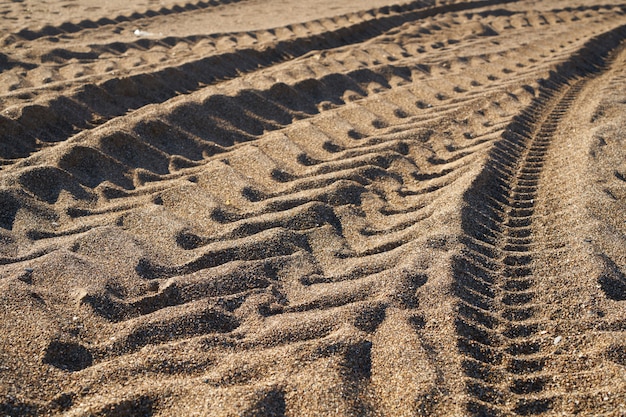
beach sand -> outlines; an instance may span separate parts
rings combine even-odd
[[[394,416],[626,415],[626,6],[615,0],[426,1],[218,0],[181,3],[176,1],[13,0],[0,3],[0,416]]]

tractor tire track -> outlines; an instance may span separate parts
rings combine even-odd
[[[550,390],[552,381],[559,376],[546,371],[546,366],[561,339],[546,336],[549,323],[535,294],[538,281],[549,278],[537,275],[534,259],[543,244],[534,240],[533,223],[540,179],[546,156],[560,121],[568,111],[587,81],[606,68],[606,58],[623,40],[626,33],[624,26],[597,37],[572,59],[572,63],[561,67],[542,86],[538,97],[529,108],[525,109],[505,131],[501,140],[495,144],[486,167],[477,180],[475,188],[468,191],[465,198],[468,205],[464,210],[465,252],[453,262],[456,294],[460,299],[456,324],[459,348],[464,358],[463,362],[469,399],[466,408],[472,415],[532,415],[548,413],[567,395],[577,394]]]
[[[5,116],[1,154],[6,163],[0,174],[0,305],[11,307],[0,311],[0,411],[10,415],[188,415],[446,415],[551,414],[565,399],[551,355],[556,349],[545,302],[537,294],[544,283],[536,267],[544,241],[535,236],[537,200],[545,192],[540,181],[552,139],[564,116],[624,37],[624,11],[622,5],[603,4],[570,8],[558,0],[538,11],[523,2],[462,2],[431,7],[417,2],[260,31],[96,44],[83,57],[53,47],[46,58],[62,66],[131,60],[162,49],[177,52],[157,66],[128,69],[127,76],[68,77],[68,90],[54,93],[41,85],[9,94],[26,94]],[[619,368],[621,345],[613,343],[606,354],[614,372]],[[25,104],[39,87],[47,99]],[[594,387],[583,371],[572,378]],[[89,28],[65,35],[92,36]],[[601,282],[621,279],[614,271]],[[596,325],[619,328],[618,320]],[[27,42],[48,42],[52,37],[43,36]],[[12,59],[7,77],[20,65]]]
[[[13,35],[11,42],[17,41],[14,37],[30,41],[36,40],[41,38],[69,34],[74,34],[86,30],[101,28],[105,26],[116,25],[120,23],[134,22],[159,16],[166,16],[174,14],[188,13],[224,5],[236,3],[243,0],[212,0],[208,1],[189,2],[179,5],[175,5],[171,7],[163,7],[159,9],[148,9],[142,12],[136,12],[129,15],[120,15],[112,18],[104,17],[97,20],[86,19],[79,22],[65,22],[57,26],[53,25],[47,25],[37,29],[23,29],[9,36]]]
[[[308,25],[298,25],[300,30],[290,27],[254,33],[230,34],[205,37],[199,36],[186,39],[162,39],[157,42],[146,40],[139,41],[132,45],[110,44],[103,49],[119,54],[126,52],[130,48],[139,48],[143,54],[154,45],[170,48],[174,45],[206,43],[201,49],[205,52],[211,51],[208,57],[192,58],[187,62],[157,70],[99,81],[87,82],[82,76],[75,82],[55,84],[51,89],[70,91],[54,99],[35,104],[11,106],[0,119],[3,133],[0,137],[2,164],[10,164],[33,153],[42,148],[66,140],[77,132],[86,130],[146,105],[164,102],[183,93],[187,94],[264,67],[270,67],[306,54],[317,49],[326,49],[359,43],[406,23],[454,11],[469,10],[499,3],[490,0],[433,7],[426,6],[421,2],[414,2],[404,6],[376,9],[365,12],[362,17],[350,17],[357,24],[345,25],[346,17],[339,17],[328,23],[335,28],[330,30],[319,21]],[[30,102],[34,98],[32,89],[15,91],[6,97],[23,97]],[[55,55],[65,60],[76,58],[75,54],[52,50],[49,59],[56,60]],[[93,59],[101,54],[102,47],[98,47],[89,52],[80,52],[81,56]],[[218,45],[225,39],[231,45],[226,52],[216,51],[214,45]],[[51,78],[44,75],[43,84],[49,83]],[[270,42],[257,42],[269,35]],[[242,45],[251,41],[259,45]]]

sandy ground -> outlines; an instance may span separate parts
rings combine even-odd
[[[175,1],[16,0],[0,2],[0,416],[399,416],[626,415],[626,6],[615,0],[560,1],[445,1],[213,0],[181,4]]]

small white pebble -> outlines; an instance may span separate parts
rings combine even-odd
[[[541,333],[539,334],[543,335],[547,334],[547,331],[545,330],[543,330],[539,332]]]
[[[74,321],[76,321],[80,318],[77,316],[73,316],[72,319]]]
[[[135,36],[140,37],[163,36],[162,35],[162,33],[155,33],[147,31],[139,30],[141,29],[135,29],[133,33]]]
[[[558,336],[554,338],[554,345],[556,345],[560,343],[562,339],[562,336]]]

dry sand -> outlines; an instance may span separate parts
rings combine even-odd
[[[180,4],[175,1],[13,0],[0,3],[0,415],[137,416],[391,416],[626,415],[626,5],[615,0],[449,1],[210,0]]]

